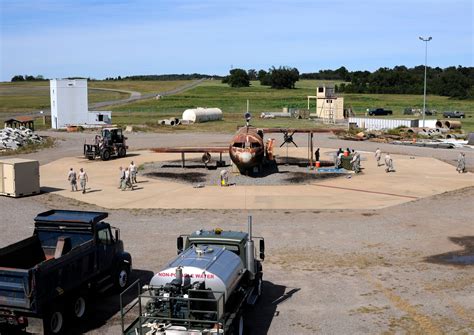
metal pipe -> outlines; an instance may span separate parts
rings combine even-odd
[[[427,46],[428,42],[433,38],[431,36],[427,38],[426,39],[420,36],[419,39],[425,42],[425,62],[424,81],[424,91],[423,110],[423,127],[425,126],[425,122],[426,106],[426,90],[427,70]]]
[[[248,240],[252,240],[252,217],[250,214],[248,217]]]
[[[250,274],[250,278],[253,280],[255,277],[256,272],[255,269],[255,257],[254,242],[252,239],[252,216],[248,216],[248,239],[246,245],[247,270],[248,270]]]

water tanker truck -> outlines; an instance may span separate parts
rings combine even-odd
[[[140,285],[138,281],[121,294],[122,334],[198,335],[203,334],[244,334],[244,310],[247,305],[253,305],[262,293],[262,262],[264,258],[264,239],[260,237],[253,237],[251,218],[249,218],[248,232],[225,231],[219,229],[197,231],[190,235],[182,235],[177,239],[178,255],[153,276],[149,284],[140,289]],[[137,299],[127,306],[123,306],[122,297],[129,291],[136,289],[139,293]],[[254,240],[259,240],[259,257],[256,257]],[[134,318],[130,318],[130,313],[138,308],[138,315]],[[125,320],[135,320],[127,326]]]

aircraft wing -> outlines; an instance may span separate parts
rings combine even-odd
[[[228,146],[226,147],[170,147],[152,148],[151,150],[157,153],[227,153],[229,152],[229,148]]]
[[[333,132],[338,130],[340,129],[322,128],[257,128],[260,129],[265,133],[295,133],[326,133]]]

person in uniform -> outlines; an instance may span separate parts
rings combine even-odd
[[[464,152],[461,152],[458,157],[457,164],[456,172],[457,171],[459,173],[464,173],[465,171],[465,156]]]
[[[80,168],[79,176],[80,186],[81,184],[81,189],[83,194],[86,193],[86,185],[88,181],[88,177],[87,173],[82,169],[84,168]]]
[[[384,160],[385,160],[385,164],[386,166],[385,170],[387,173],[390,172],[395,172],[394,166],[393,165],[393,161],[389,153],[387,153]]]
[[[67,178],[70,183],[71,187],[71,191],[77,191],[77,175],[73,168],[70,168],[68,175],[68,178]]]
[[[377,163],[378,168],[381,164],[380,165],[381,156],[381,152],[380,148],[377,148],[375,152],[375,158],[377,162]]]

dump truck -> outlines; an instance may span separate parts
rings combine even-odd
[[[177,240],[178,255],[153,276],[149,284],[140,288],[140,282],[133,283],[122,295],[132,292],[138,292],[138,297],[125,307],[121,295],[122,334],[173,334],[177,335],[224,334],[242,334],[244,330],[244,313],[246,306],[255,304],[262,291],[263,270],[262,265],[265,255],[264,238],[252,236],[252,223],[249,217],[248,232],[224,231],[220,229],[208,230],[199,230],[190,235],[179,236]],[[259,240],[259,257],[256,256],[254,240]],[[136,317],[130,315],[137,310]],[[127,325],[125,320],[132,320]]]
[[[109,160],[113,155],[120,158],[126,156],[126,152],[128,148],[126,144],[127,138],[122,134],[122,129],[118,128],[105,128],[101,130],[101,134],[96,136],[93,143],[84,143],[84,156],[90,160],[94,160],[98,157],[105,161]]]
[[[0,333],[27,328],[28,317],[43,318],[44,334],[58,334],[63,332],[66,326],[66,320],[81,320],[86,317],[89,307],[89,300],[94,292],[102,292],[114,287],[121,291],[127,286],[132,264],[131,255],[124,251],[124,245],[120,238],[120,231],[103,221],[109,215],[104,212],[52,210],[36,215],[34,232],[32,236],[0,249]]]

